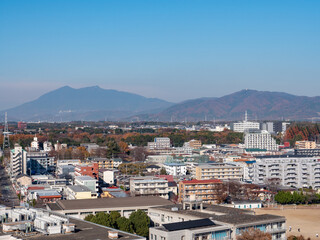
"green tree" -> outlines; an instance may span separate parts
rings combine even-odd
[[[117,219],[121,217],[120,213],[116,211],[111,211],[110,213],[111,227],[116,228],[118,228],[117,223]]]
[[[161,168],[160,171],[160,175],[167,175],[167,173],[165,169],[166,168]]]
[[[134,232],[139,235],[144,237],[148,237],[149,233],[150,219],[147,214],[143,211],[141,210],[139,210],[134,212],[130,215],[129,220],[132,222],[133,226]]]
[[[102,212],[95,214],[94,217],[90,220],[93,222],[97,224],[103,225],[105,226],[112,227],[112,223],[110,215],[106,213]]]
[[[117,219],[117,223],[118,229],[123,231],[132,233],[134,232],[133,230],[133,226],[130,220],[124,217],[121,217]]]
[[[107,145],[107,149],[106,154],[107,158],[110,158],[119,153],[120,153],[120,149],[118,145],[114,140],[109,140],[111,141],[108,141]]]
[[[92,222],[93,217],[94,219],[94,215],[92,214],[87,215],[84,219],[86,221],[91,221]]]

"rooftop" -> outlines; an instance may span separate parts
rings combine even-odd
[[[176,231],[188,229],[198,228],[210,226],[220,226],[211,221],[210,219],[206,218],[207,219],[192,220],[190,221],[178,222],[167,224],[163,224],[162,226],[168,231]]]
[[[229,224],[239,225],[243,224],[247,224],[255,222],[268,221],[273,220],[277,221],[278,220],[285,220],[285,218],[281,216],[272,215],[270,214],[254,215],[254,211],[232,208],[218,205],[214,205],[204,204],[204,210],[183,210],[181,203],[176,205],[171,205],[156,207],[155,208],[163,211],[172,212],[172,208],[178,208],[178,210],[173,213],[178,213],[195,217],[201,219],[206,218],[210,218],[211,220]]]
[[[77,180],[84,181],[93,180],[91,181],[96,181],[96,179],[92,177],[85,175],[83,176],[76,176],[75,179]]]
[[[91,191],[88,187],[81,185],[71,185],[66,187],[70,188],[72,191],[77,192],[91,192]]]
[[[102,198],[92,199],[70,200],[61,200],[55,203],[49,203],[47,204],[50,209],[55,211],[62,210],[71,210],[99,208],[110,208],[133,207],[144,207],[155,206],[170,205],[173,203],[163,198],[154,196],[149,196],[147,197],[137,197],[115,198]]]
[[[187,181],[182,181],[182,183],[187,184],[199,184],[214,183],[222,183],[221,180],[217,179],[202,180],[198,180],[195,179]]]

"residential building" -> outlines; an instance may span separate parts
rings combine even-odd
[[[10,166],[9,171],[10,173],[10,177],[14,178],[18,176],[19,175],[28,173],[27,172],[27,153],[19,144],[15,144],[14,147],[15,148],[11,150],[10,155]]]
[[[84,160],[81,160],[81,164],[90,164],[97,163],[99,169],[109,169],[118,168],[120,164],[124,163],[123,162],[121,158],[88,158]]]
[[[115,186],[112,187],[102,188],[101,198],[116,198],[125,197],[129,197],[129,195],[124,191],[122,189]]]
[[[77,218],[84,219],[87,215],[91,214],[95,214],[99,212],[104,212],[109,213],[112,211],[117,211],[122,215],[120,216],[129,217],[131,213],[140,209],[148,213],[149,209],[153,207],[170,205],[173,203],[168,200],[164,199],[160,197],[152,196],[141,196],[139,197],[108,198],[89,199],[75,200],[62,200],[55,203],[51,203],[47,204],[47,209],[52,211],[70,216]]]
[[[215,179],[226,180],[230,180],[241,181],[243,178],[243,171],[242,167],[229,163],[214,163],[212,164],[204,164],[196,166],[196,179],[199,180]]]
[[[201,140],[195,140],[193,139],[188,142],[184,143],[184,147],[190,147],[192,149],[200,149],[202,145],[202,144]]]
[[[39,151],[39,144],[38,139],[36,136],[32,139],[34,140],[31,142],[31,147],[32,151]]]
[[[170,138],[164,137],[159,137],[154,139],[154,142],[148,142],[148,148],[149,150],[160,149],[166,149],[171,147]]]
[[[136,177],[130,178],[130,190],[131,196],[150,196],[148,195],[155,196],[159,196],[163,198],[168,199],[168,181],[158,177],[148,176],[146,177]]]
[[[221,181],[217,179],[204,180],[200,180],[192,179],[194,180],[184,181],[180,181],[179,184],[179,196],[178,200],[181,204],[184,200],[189,200],[194,197],[201,200],[205,203],[216,203],[218,199],[219,189],[222,183]]]
[[[162,168],[157,165],[150,165],[146,167],[147,172],[152,173],[158,173],[160,170]]]
[[[56,163],[54,157],[50,157],[48,153],[49,152],[28,152],[27,155],[27,165],[29,170],[32,175],[37,174],[44,174],[50,172],[54,172],[56,167]]]
[[[107,169],[109,170],[102,170],[102,174],[100,175],[103,175],[99,178],[102,178],[104,184],[113,185],[115,184],[115,175],[120,171],[112,169]]]
[[[298,149],[315,149],[316,147],[316,142],[312,141],[296,141],[295,144],[295,148]]]
[[[45,152],[49,152],[53,150],[53,147],[51,142],[45,141],[43,144],[43,149]]]
[[[89,176],[98,179],[99,177],[99,170],[98,163],[93,163],[89,165],[83,164],[77,165],[75,168],[75,176]]]
[[[96,192],[92,192],[88,187],[81,185],[70,185],[65,188],[65,191],[67,200],[80,199],[90,199],[97,198],[97,194]]]
[[[254,168],[253,183],[258,184],[265,184],[270,179],[277,179],[279,184],[283,186],[296,187],[294,188],[311,187],[314,189],[320,189],[320,164],[319,157],[302,157],[290,155],[283,156],[282,154],[278,156],[273,156],[257,157],[256,163],[253,164]]]
[[[231,124],[231,129],[236,132],[245,132],[247,130],[251,129],[255,129],[259,130],[260,128],[260,123],[258,122],[252,122],[248,121],[247,115],[247,111],[245,114],[245,119],[244,121]]]
[[[294,156],[320,156],[320,149],[318,148],[314,149],[294,149]]]
[[[98,191],[98,184],[96,179],[92,177],[88,176],[75,176],[74,181],[74,185],[86,186],[87,187],[93,192],[97,193]]]
[[[264,130],[249,130],[245,132],[245,148],[250,149],[265,149],[269,151],[278,151],[279,147],[275,140],[268,131]]]
[[[23,130],[21,129],[26,129],[27,127],[27,123],[20,121],[19,121],[17,125],[18,129]]]
[[[186,175],[186,170],[187,172],[186,166],[185,164],[179,163],[167,163],[163,165],[165,169],[167,174],[169,175],[176,176],[182,176]]]

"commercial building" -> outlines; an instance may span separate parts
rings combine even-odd
[[[258,157],[256,161],[253,165],[254,168],[253,183],[258,184],[264,184],[270,179],[277,179],[279,183],[284,186],[294,187],[299,188],[306,187],[310,187],[310,186],[314,189],[320,189],[320,162],[319,157],[302,157],[289,155],[285,156],[281,155],[279,156],[272,156]]]
[[[278,151],[279,147],[275,140],[268,131],[264,130],[249,130],[245,132],[245,148],[250,149],[265,149],[268,151]]]
[[[163,198],[168,199],[169,195],[168,194],[168,181],[158,177],[149,176],[145,177],[136,177],[130,178],[130,190],[131,196],[159,196]]]
[[[243,171],[242,167],[229,163],[214,163],[212,164],[204,164],[196,166],[196,179],[199,180],[215,179],[224,180],[230,180],[241,181],[243,178]]]
[[[194,180],[184,181],[180,181],[179,184],[179,196],[178,201],[181,203],[186,200],[190,200],[193,196],[194,197],[201,200],[205,203],[216,203],[219,192],[218,191],[219,187],[222,183],[219,179],[201,180],[192,179]]]
[[[19,144],[15,144],[14,149],[11,150],[10,155],[10,166],[9,171],[10,173],[10,177],[14,178],[18,176],[19,175],[28,173],[27,172],[27,153]]]
[[[237,236],[241,234],[241,232],[249,228],[255,228],[271,234],[273,240],[286,240],[286,221],[285,217],[267,214],[255,215],[253,211],[226,207],[217,205],[210,205],[204,204],[200,201],[191,201],[180,204],[156,207],[149,209],[149,215],[155,227],[150,229],[149,237],[158,240],[162,237],[169,237],[165,239],[221,239],[231,239],[235,240]],[[190,221],[201,220],[208,223],[208,220],[202,220],[205,219],[210,219],[217,227],[222,226],[226,228],[221,228],[221,235],[214,235],[219,231],[216,231],[213,224],[197,224],[197,222],[189,222]],[[190,230],[183,228],[184,234],[174,227],[170,230],[169,228],[178,222],[182,223],[189,227],[193,223],[195,223],[195,228],[190,227]],[[218,238],[212,238],[212,236],[216,236]],[[182,228],[182,224],[178,225]],[[186,237],[191,235],[191,237]]]
[[[159,137],[154,139],[154,142],[148,142],[148,148],[149,150],[160,149],[166,149],[171,147],[170,138],[164,137]]]
[[[186,165],[181,163],[167,163],[163,165],[165,169],[167,174],[169,175],[176,176],[185,176],[186,174]]]
[[[131,213],[140,209],[148,212],[151,207],[170,205],[173,203],[168,200],[162,198],[153,196],[149,196],[147,197],[135,197],[113,198],[103,198],[80,200],[62,200],[55,203],[47,203],[47,209],[55,212],[82,219],[86,216],[90,214],[95,214],[99,212],[106,212],[117,211],[122,215],[120,216],[129,217]]]

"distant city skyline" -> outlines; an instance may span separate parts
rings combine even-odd
[[[184,100],[205,97],[218,97],[244,89],[285,92],[296,95],[313,96],[319,95],[320,30],[318,26],[320,1],[200,1],[120,1],[35,1],[11,1],[0,1],[0,110],[7,109],[37,98],[45,93],[66,85],[77,88],[99,85],[102,88],[131,92],[147,97],[159,98],[172,102],[180,102]]]

